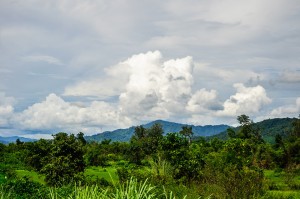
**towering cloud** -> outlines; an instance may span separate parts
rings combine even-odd
[[[192,73],[193,63],[191,57],[173,60],[169,60],[165,62],[162,61],[162,55],[157,51],[137,55],[132,57],[122,64],[130,69],[129,80],[126,85],[125,91],[121,93],[119,98],[120,102],[120,106],[124,113],[148,120],[151,118],[165,118],[176,112],[182,112],[184,109],[187,102],[191,95],[193,80]]]

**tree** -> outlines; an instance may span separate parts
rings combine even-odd
[[[144,143],[146,154],[149,155],[153,154],[157,152],[161,144],[161,142],[163,138],[163,129],[161,125],[161,124],[156,123],[149,129],[147,129],[147,139],[145,139],[145,143]]]
[[[237,119],[239,123],[241,126],[239,131],[237,135],[238,135],[238,137],[242,138],[246,138],[246,139],[251,137],[252,129],[253,131],[252,126],[253,122],[250,120],[249,116],[243,114],[243,115],[238,116]]]
[[[223,156],[222,159],[224,159],[225,163],[230,165],[234,165],[236,168],[241,169],[245,166],[251,166],[253,161],[253,157],[255,152],[255,145],[251,140],[247,139],[235,138],[236,139],[231,139],[227,141],[226,142],[223,146],[223,148],[221,152]]]
[[[135,128],[134,134],[131,139],[130,142],[129,151],[128,156],[130,160],[131,161],[137,164],[141,164],[141,160],[148,155],[152,155],[156,154],[156,153],[160,147],[162,139],[163,139],[163,130],[161,125],[157,123],[156,123],[148,129],[144,128],[143,126],[139,126]]]
[[[43,167],[41,171],[45,174],[45,181],[50,185],[59,185],[68,184],[73,181],[75,181],[81,178],[83,174],[85,167],[83,156],[84,153],[82,148],[81,141],[76,137],[72,134],[70,135],[62,132],[55,135],[53,135],[54,139],[51,145],[51,151],[49,155],[49,162]]]
[[[141,125],[136,127],[135,128],[134,135],[137,139],[141,139],[146,137],[147,136],[146,129]]]
[[[181,155],[187,150],[189,145],[188,142],[181,134],[177,133],[169,133],[163,138],[162,145],[162,150],[166,159],[173,165],[175,165],[179,163],[183,156]]]
[[[284,144],[282,136],[280,134],[276,134],[275,137],[275,142],[274,147],[278,149],[279,147],[283,147],[284,149]]]
[[[142,160],[145,156],[145,151],[143,146],[143,142],[140,140],[139,140],[134,136],[133,136],[130,141],[129,149],[128,154],[129,160],[134,163],[140,165]]]
[[[287,162],[285,166],[290,166],[294,164],[297,165],[300,163],[300,114],[298,119],[297,117],[293,124],[293,129],[285,144],[286,144],[285,153],[285,154],[287,157]]]
[[[51,142],[47,140],[43,139],[41,139],[33,143],[33,146],[30,148],[28,156],[26,160],[27,164],[32,167],[37,171],[39,172],[43,167],[44,165],[48,163],[48,160],[49,154],[51,151]]]
[[[17,138],[16,141],[16,145],[19,146],[23,144],[25,143],[19,140],[21,139]]]
[[[293,123],[293,127],[292,136],[295,138],[300,138],[300,115],[299,113],[299,118],[296,119]]]
[[[243,115],[238,116],[237,119],[239,123],[243,126],[252,124],[252,122],[249,117],[249,116],[243,114]]]
[[[195,143],[189,144],[188,140],[180,133],[168,133],[164,138],[162,144],[162,148],[165,159],[170,162],[170,163],[174,168],[173,173],[174,179],[181,179],[187,182],[189,182],[193,179],[199,178],[200,170],[203,168],[204,164],[203,158],[204,154],[202,150],[202,147]]]
[[[77,134],[77,139],[84,145],[86,145],[87,142],[84,137],[84,133],[80,132]]]
[[[136,164],[140,165],[142,160],[145,156],[145,149],[144,145],[146,142],[147,133],[146,129],[142,126],[139,126],[135,128],[134,134],[131,138],[129,147],[128,156],[130,161]]]
[[[236,138],[236,133],[232,128],[228,128],[227,130],[227,134],[229,137],[230,138]]]
[[[262,143],[264,142],[262,138],[261,133],[258,127],[254,125],[252,120],[249,117],[249,116],[243,114],[243,115],[238,116],[237,119],[241,126],[240,127],[236,135],[234,134],[230,131],[228,131],[228,135],[231,136],[237,137],[243,139],[252,139],[253,142],[258,143]]]
[[[182,126],[182,129],[179,133],[186,137],[188,137],[188,139],[189,145],[191,142],[191,138],[193,134],[191,125],[190,127],[188,126]]]

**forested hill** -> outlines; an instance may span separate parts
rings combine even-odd
[[[294,118],[275,118],[273,119],[269,119],[258,122],[253,124],[254,129],[255,129],[259,130],[264,140],[271,142],[274,142],[275,135],[278,134],[285,138],[287,136],[292,132],[293,128],[293,123],[298,119]],[[216,137],[224,140],[229,138],[228,137],[226,129],[225,131],[215,135],[211,136],[211,138]],[[234,131],[238,131],[239,127],[235,127],[237,128],[233,128]]]
[[[132,136],[134,133],[135,126],[125,129],[120,129],[112,131],[108,131],[94,135],[90,136],[86,136],[85,139],[88,141],[101,141],[105,139],[110,139],[113,141],[129,141]],[[192,130],[194,134],[194,136],[210,136],[215,135],[226,130],[230,126],[226,125],[209,125],[201,126],[187,125],[192,127]],[[171,122],[161,120],[157,120],[143,125],[142,126],[146,128],[150,128],[153,124],[157,123],[161,124],[165,134],[172,132],[179,132],[182,128],[182,126],[187,126],[185,125],[187,124],[183,124]]]

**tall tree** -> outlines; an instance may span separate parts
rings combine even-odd
[[[243,114],[243,115],[238,116],[237,119],[240,125],[241,125],[240,129],[238,133],[238,137],[242,138],[246,138],[246,139],[251,137],[251,134],[253,130],[252,128],[252,124],[253,124],[252,120],[250,120],[249,116]]]
[[[161,142],[163,138],[163,134],[164,132],[161,124],[156,123],[149,129],[147,129],[148,138],[147,139],[145,144],[143,144],[147,147],[146,150],[148,155],[156,153],[159,148],[161,144]]]
[[[134,135],[137,139],[141,139],[146,137],[147,135],[146,129],[141,125],[136,127],[135,128]]]
[[[87,142],[84,137],[84,133],[80,132],[77,134],[77,139],[84,145],[86,145]]]
[[[296,138],[300,138],[300,113],[299,116],[293,123],[293,129],[292,136]]]
[[[50,185],[58,185],[67,184],[78,179],[78,178],[82,177],[82,173],[85,169],[85,165],[83,157],[84,152],[83,151],[81,142],[73,134],[69,135],[63,132],[54,135],[54,139],[51,145],[51,151],[49,155],[49,162],[43,167],[42,171],[45,175],[45,181]]]
[[[182,129],[179,133],[188,138],[189,143],[191,143],[191,140],[193,133],[191,125],[190,127],[188,126],[182,126]]]
[[[44,165],[48,163],[48,158],[50,157],[49,155],[51,151],[51,141],[43,139],[41,139],[33,143],[33,146],[30,148],[29,153],[27,159],[27,164],[32,167],[37,171],[40,171],[43,167]]]

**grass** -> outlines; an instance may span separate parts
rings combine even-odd
[[[292,189],[288,184],[292,181],[297,184],[300,184],[300,177],[299,175],[295,175],[292,179],[287,179],[288,174],[287,176],[284,171],[278,172],[273,171],[275,170],[265,170],[264,173],[268,183],[270,191],[269,190],[264,198],[285,199],[289,198],[290,199],[295,198],[300,198],[300,191]]]
[[[300,191],[292,190],[294,191],[276,191],[278,190],[274,191],[275,190],[267,192],[267,194],[262,198],[265,199],[299,199],[300,197]]]
[[[116,173],[117,169],[116,167],[104,167],[106,168],[98,167],[90,167],[86,169],[84,174],[85,176],[89,176],[93,179],[99,178],[103,178],[109,182],[114,182],[118,181],[118,177]]]
[[[271,186],[270,188],[274,190],[279,190],[286,191],[291,190],[291,189],[288,184],[288,183],[292,181],[297,184],[300,184],[300,175],[296,175],[292,177],[290,178],[292,179],[288,179],[288,175],[283,171],[279,172],[277,172],[274,170],[266,170],[265,169],[264,174],[268,182]]]
[[[106,199],[152,199],[156,198],[169,199],[176,199],[175,195],[172,192],[168,193],[165,189],[163,193],[158,191],[157,187],[151,185],[147,180],[140,182],[133,178],[131,178],[121,185],[116,183],[112,189],[108,188],[109,189],[102,189],[96,186],[75,187],[75,191],[73,196],[68,197],[68,199],[99,199],[97,198]],[[53,190],[51,194],[52,195],[51,199],[59,199]],[[187,195],[182,198],[186,199]],[[181,198],[176,198],[179,199]]]
[[[146,181],[139,183],[135,180],[131,179],[127,182],[122,185],[118,185],[118,177],[116,173],[118,165],[115,165],[107,167],[90,167],[86,169],[84,174],[92,179],[103,178],[114,185],[114,188],[106,189],[102,189],[96,186],[75,187],[75,195],[69,197],[69,199],[94,198],[102,194],[103,196],[102,198],[130,198],[129,195],[135,194],[139,197],[131,197],[135,198],[156,198],[152,195],[157,193],[157,189],[151,185]],[[266,199],[272,198],[277,199],[300,198],[300,190],[293,190],[288,184],[285,171],[276,172],[273,170],[265,170],[264,173],[266,178],[266,182],[268,185],[270,190],[262,197]],[[16,170],[17,176],[23,177],[27,176],[31,180],[38,183],[45,184],[43,176],[38,174],[37,172],[25,170]],[[171,192],[166,192],[164,189],[164,193],[160,193],[160,197],[167,198],[174,198],[174,194]],[[300,176],[296,174],[293,178],[293,182],[300,184]],[[59,198],[57,195],[56,190],[52,190],[51,195],[55,198]],[[0,199],[7,198],[4,193],[0,191]],[[0,173],[0,182],[6,177]],[[105,196],[103,194],[107,194]],[[144,196],[142,197],[142,193]]]
[[[17,176],[21,178],[25,177],[25,176],[29,178],[29,180],[34,181],[32,182],[37,182],[41,184],[45,184],[44,178],[46,178],[42,175],[41,175],[34,171],[24,170],[15,170],[17,174]]]
[[[101,189],[96,185],[94,186],[89,186],[81,187],[75,186],[74,193],[75,191],[75,196],[73,197],[69,197],[69,199],[93,199],[104,198],[102,199],[108,198],[108,189]]]
[[[266,170],[265,169],[264,174],[269,183],[271,187],[270,187],[271,189],[284,190],[288,190],[289,188],[287,184],[285,182],[283,177],[283,173],[282,172],[278,173],[280,172],[276,172],[273,170]]]
[[[90,167],[86,169],[84,175],[87,176],[91,177],[93,179],[99,178],[103,178],[109,182],[116,181],[114,182],[118,181],[118,177],[116,173],[116,167],[112,167],[106,167],[105,168],[99,167]],[[44,178],[46,178],[42,175],[41,175],[34,171],[24,170],[16,170],[16,173],[18,177],[22,178],[26,176],[27,177],[31,180],[38,183],[45,184]],[[5,180],[5,176],[4,175],[0,173],[0,183]]]
[[[126,184],[120,185],[115,187],[115,190],[113,194],[112,192],[112,198],[117,199],[148,199],[157,198],[157,194],[155,191],[155,187],[148,183],[146,179],[144,182],[139,182],[135,179],[132,178],[125,183]]]
[[[9,192],[5,192],[1,187],[0,189],[0,199],[7,199],[11,198],[11,193]]]

